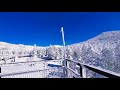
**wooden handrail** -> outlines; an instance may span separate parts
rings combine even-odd
[[[66,61],[73,62],[80,66],[80,67],[83,66],[86,68],[88,68],[88,69],[100,74],[106,76],[110,78],[120,78],[120,73],[118,73],[108,70],[98,67],[91,65],[79,62],[80,61],[68,60],[66,58]]]

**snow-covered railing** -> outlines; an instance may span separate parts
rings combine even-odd
[[[102,68],[87,64],[81,63],[78,61],[70,60],[66,60],[67,64],[66,62],[67,66],[66,64],[66,71],[67,75],[65,75],[69,78],[70,77],[76,77],[74,75],[78,74],[76,75],[80,77],[78,78],[87,78],[87,76],[86,67],[88,70],[92,70],[92,71],[104,76],[105,76],[109,78],[120,78],[120,74],[112,71],[108,70]],[[79,67],[80,74],[76,73],[78,72],[74,70],[69,67],[69,63],[71,62],[76,63]],[[72,71],[72,76],[71,74]]]
[[[18,64],[22,63],[20,64],[25,63],[23,64],[28,63],[33,63],[31,62],[36,63],[40,62],[43,63],[50,63],[48,62],[53,63],[51,62],[56,63],[60,62],[59,63],[59,65],[62,65],[62,61],[64,60],[45,60],[47,61],[43,60],[38,60],[40,61],[33,61],[21,62],[11,62],[6,64]]]
[[[17,57],[15,56],[2,56],[4,57],[0,58],[0,60],[4,60],[15,59]],[[18,58],[27,57],[31,57],[31,55],[20,55],[22,56],[17,56]]]
[[[5,68],[7,64],[7,66],[11,65],[9,66],[13,65],[13,67],[15,63],[16,65],[14,66],[18,65],[19,66],[20,64],[21,68],[23,63],[23,65],[26,64],[31,64],[29,65],[35,64],[33,65],[38,64],[43,64],[43,69],[42,67],[41,71],[39,67],[35,68],[38,70],[31,70],[32,68],[29,70],[25,69],[21,71],[22,70],[18,71],[20,70],[16,71],[18,72],[14,71],[8,73],[4,72],[2,73],[1,71],[0,77],[3,78],[49,78],[48,75],[50,72],[54,72],[57,70],[55,68],[49,67],[49,64],[51,64],[55,65],[53,64],[61,66],[62,64],[62,60],[48,60],[44,61],[46,60],[42,60],[40,61],[36,61],[22,62],[12,63],[8,63],[5,65],[4,66]]]
[[[66,69],[68,70],[66,71],[70,73],[67,73],[67,78],[71,78],[74,77],[73,76],[77,78],[77,77],[81,77],[79,73],[78,73],[72,69],[68,67]],[[71,77],[71,76],[72,76],[72,77]]]
[[[0,77],[3,78],[48,78],[49,71],[50,72],[55,70],[51,69],[45,69],[43,70],[39,70],[29,71],[16,73],[4,74],[0,74]]]

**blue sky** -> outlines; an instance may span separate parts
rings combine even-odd
[[[97,35],[103,32],[108,31],[116,30],[120,30],[120,13],[118,12],[0,12],[0,41],[11,43],[18,44],[32,45],[37,44],[37,46],[49,46],[50,44],[55,45],[53,44],[62,45],[61,33],[60,32],[61,26],[65,27],[64,28],[66,45],[72,44],[84,41],[96,36]]]

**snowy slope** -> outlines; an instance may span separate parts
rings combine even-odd
[[[75,60],[76,58],[82,62],[93,65],[102,67],[102,68],[113,71],[118,72],[120,73],[120,31],[107,31],[109,32],[104,32],[97,36],[93,38],[83,42],[71,45],[69,45],[69,46],[73,53],[72,56],[74,59]]]

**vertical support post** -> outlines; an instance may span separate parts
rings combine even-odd
[[[44,75],[44,79],[45,77],[45,61],[44,64],[44,73],[43,71]]]
[[[68,64],[68,62],[65,58],[65,69],[67,79],[68,77],[68,68],[67,70]]]
[[[46,67],[47,65],[45,60],[45,78],[47,78],[47,74]]]
[[[86,73],[86,69],[84,65],[82,65],[82,78],[87,78]]]
[[[63,72],[65,78],[67,74],[67,72],[66,68],[67,64],[65,54],[65,43],[64,34],[63,27],[61,27],[62,37],[63,44],[64,54],[63,67]]]
[[[86,67],[85,66],[78,63],[78,64],[80,67],[80,74],[81,78],[87,78],[87,73],[86,75],[87,71],[86,73]]]
[[[80,67],[80,77],[82,77],[82,67],[78,62],[78,64]]]
[[[65,65],[65,61],[64,59],[62,63],[63,69],[63,76],[65,79],[66,75],[66,69]]]

